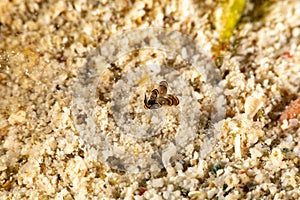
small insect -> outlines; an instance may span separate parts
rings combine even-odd
[[[166,95],[167,94],[167,90],[168,84],[166,81],[161,81],[159,84],[159,95],[162,96]]]
[[[150,97],[147,101],[147,97],[145,93],[144,104],[145,104],[144,107],[146,109],[156,109],[161,107],[161,105],[156,102],[157,97],[159,93],[160,92],[156,89],[155,89],[151,91]]]
[[[144,105],[145,103],[144,108],[147,109],[157,109],[163,106],[164,105],[172,106],[172,105],[176,106],[179,104],[179,100],[176,96],[171,94],[167,94],[167,89],[168,83],[165,81],[161,81],[159,84],[159,88],[157,89],[152,89],[150,97],[147,101],[147,97],[145,93]]]
[[[174,95],[168,94],[167,97],[171,102],[171,105],[177,106],[179,103],[179,99]]]
[[[156,101],[157,95],[158,97],[159,91],[156,89],[155,89],[151,91],[151,93],[149,101]]]

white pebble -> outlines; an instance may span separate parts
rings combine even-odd
[[[300,28],[298,27],[296,28],[294,28],[292,32],[293,37],[298,37],[300,34]]]
[[[245,103],[245,113],[249,119],[252,119],[259,110],[260,109],[261,109],[264,104],[264,102],[267,100],[261,95],[263,95],[256,92],[254,92],[251,96],[247,97]]]
[[[176,151],[176,146],[172,143],[170,143],[168,147],[165,149],[164,150],[162,154],[162,160],[164,167],[167,167],[170,163],[170,159],[174,156],[176,155],[177,149]]]
[[[9,118],[8,117],[8,122],[12,125],[17,123],[21,123],[24,122],[24,121],[26,117],[26,112],[21,110],[16,113],[11,114]]]
[[[235,152],[235,158],[241,158],[242,154],[241,156],[241,147],[240,143],[241,137],[240,139],[240,134],[236,134],[235,139],[235,144],[234,148]]]
[[[152,186],[155,187],[162,187],[164,184],[164,180],[161,178],[156,179],[152,180]]]

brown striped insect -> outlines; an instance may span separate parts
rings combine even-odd
[[[168,99],[172,100],[172,105],[177,106],[179,103],[179,98],[178,100],[177,96],[169,94],[167,95]]]
[[[165,97],[159,97],[158,96],[157,101],[160,105],[164,105],[173,106],[171,105],[177,106],[179,103],[179,99],[174,95],[169,94]]]
[[[148,101],[145,93],[144,105],[145,103],[144,108],[147,109],[157,109],[165,105],[172,106],[172,105],[176,106],[179,104],[179,100],[176,96],[171,94],[167,94],[167,90],[168,84],[166,81],[161,81],[159,84],[159,88],[157,89],[152,90],[149,100]]]
[[[166,81],[161,81],[159,84],[159,90],[158,88],[159,92],[159,95],[162,96],[166,95],[167,94],[167,90],[168,84]]]
[[[147,109],[156,109],[161,107],[161,104],[158,104],[156,100],[159,93],[160,92],[156,89],[154,89],[153,91],[152,89],[150,96],[148,100],[147,101],[147,97],[145,93],[144,104],[144,108]]]

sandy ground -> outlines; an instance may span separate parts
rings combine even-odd
[[[300,132],[298,120],[278,120],[286,107],[299,96],[300,80],[300,1],[272,1],[263,9],[252,2],[247,2],[243,17],[228,45],[220,45],[213,21],[216,5],[215,1],[131,1],[127,0],[107,1],[25,1],[0,1],[0,199],[300,199]],[[163,53],[144,51],[140,49],[138,53],[129,53],[116,61],[109,72],[97,83],[98,95],[96,124],[101,134],[107,134],[105,142],[123,148],[123,152],[133,151],[135,155],[154,159],[146,162],[151,167],[140,164],[139,170],[124,168],[124,160],[114,160],[110,157],[101,158],[107,150],[99,135],[86,135],[80,124],[87,119],[85,115],[75,115],[81,112],[74,111],[74,85],[82,75],[79,70],[87,66],[99,66],[85,64],[104,52],[99,50],[111,36],[140,28],[162,28],[179,31],[190,36],[212,61],[219,70],[225,105],[208,101],[206,95],[217,88],[200,81],[206,72],[196,76],[192,69],[180,67],[184,62],[180,60],[171,63],[186,81],[181,83],[163,74],[156,79],[152,75],[145,78],[145,72],[136,67],[137,62],[144,63],[151,62],[160,67],[166,60]],[[129,117],[139,112],[139,120],[133,123],[143,123],[149,119],[160,125],[162,109],[166,112],[165,128],[138,144],[123,134],[130,129],[131,124],[111,117],[116,111],[108,94],[119,94],[120,99],[113,97],[122,106],[116,110],[123,113],[128,104],[122,104],[123,98],[127,97],[120,83],[137,87],[138,95],[129,98]],[[173,107],[154,110],[144,110],[144,91],[157,87],[158,79],[168,79],[170,86],[169,94],[178,95],[181,108]],[[208,123],[212,104],[226,111],[221,121],[212,125],[215,140],[205,141],[205,130]],[[185,139],[176,160],[170,160],[175,151],[171,142],[185,137],[182,130],[187,130],[187,138],[192,137],[192,141]],[[199,127],[195,130],[185,125],[199,119]],[[78,88],[81,95],[90,89]],[[207,154],[201,154],[206,148],[210,148]],[[142,129],[135,129],[143,136]]]

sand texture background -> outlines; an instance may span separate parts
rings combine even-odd
[[[285,120],[280,117],[289,104],[299,98],[300,88],[300,1],[246,1],[244,13],[230,40],[223,43],[219,41],[215,23],[215,16],[219,4],[213,0],[183,1],[168,0],[164,1],[143,0],[139,1],[122,0],[110,1],[105,0],[97,1],[84,0],[80,1],[2,0],[0,4],[0,199],[200,199],[300,199],[300,150],[299,107],[295,104],[291,111],[295,113],[295,119]],[[132,173],[111,167],[110,163],[97,159],[98,151],[84,147],[82,136],[77,128],[72,109],[73,86],[79,75],[78,70],[86,64],[87,58],[96,48],[111,37],[122,32],[150,27],[163,28],[167,30],[175,30],[190,36],[196,44],[200,46],[219,70],[224,94],[226,116],[214,130],[219,136],[212,146],[213,150],[203,158],[201,152],[205,146],[203,135],[198,132],[194,140],[182,154],[180,159],[161,169]],[[110,120],[110,107],[105,95],[100,97],[97,119],[99,127],[106,131],[109,139],[119,145],[124,137],[121,131]],[[186,116],[198,116],[204,128],[210,109],[204,106],[207,92],[191,92],[194,99],[199,100],[201,108],[201,115],[193,111],[194,106],[188,104],[189,98],[180,97],[181,106],[186,105],[186,109],[180,111],[181,120]],[[116,66],[135,66],[137,56],[142,63],[154,59],[159,63],[165,59],[162,54],[150,54],[141,50],[139,54],[133,54],[116,61]],[[179,118],[169,118],[160,136],[155,135],[148,141],[164,146],[176,130]],[[122,87],[114,83],[127,73],[128,67],[114,69],[98,87],[107,89]],[[187,77],[192,88],[202,87],[194,71],[185,69],[181,75]],[[130,104],[133,113],[138,112],[138,106],[143,106],[144,96],[137,96],[138,101],[133,100]],[[135,154],[152,151],[143,146],[134,146],[134,150]],[[176,93],[176,89],[182,87],[178,82],[170,83],[171,92]],[[174,109],[170,115],[177,116],[178,112]],[[189,94],[189,87],[185,89],[184,94]],[[164,155],[172,154],[172,149]],[[147,81],[156,81],[150,77]],[[164,159],[161,164],[166,165]]]

